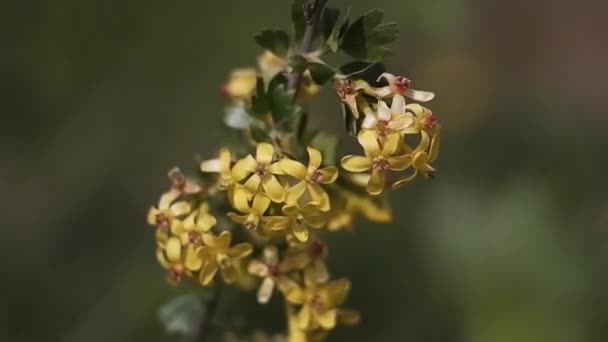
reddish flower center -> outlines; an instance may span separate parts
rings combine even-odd
[[[313,258],[321,258],[325,251],[325,247],[324,243],[320,240],[319,239],[315,239],[311,244],[309,248],[309,255]]]
[[[176,266],[169,269],[167,273],[167,276],[171,282],[176,283],[180,283],[184,276],[184,274],[183,270],[179,267]]]
[[[378,135],[382,137],[385,137],[389,132],[390,134],[389,121],[385,120],[384,120],[378,120],[376,124],[376,130]]]
[[[396,92],[401,93],[405,91],[410,88],[411,84],[411,80],[407,78],[402,76],[398,76],[395,81],[394,87]]]
[[[385,171],[389,169],[390,165],[388,161],[386,159],[382,158],[378,158],[374,160],[373,165],[372,165],[374,170],[379,171]]]
[[[155,215],[155,220],[157,225],[160,226],[168,226],[169,224],[169,218],[163,213],[159,213]]]
[[[310,305],[314,310],[318,311],[322,311],[324,307],[324,305],[321,298],[318,294],[315,294],[310,301]]]
[[[268,171],[268,165],[260,163],[259,163],[257,167],[255,172],[260,176],[264,176]]]
[[[433,129],[437,127],[439,123],[439,120],[437,116],[433,114],[431,114],[423,119],[421,122],[422,126],[426,129],[432,130]]]
[[[172,187],[179,190],[183,190],[186,185],[186,179],[185,175],[178,169],[176,168],[172,170],[171,170],[169,174],[169,177],[172,184]]]
[[[270,276],[270,277],[274,278],[278,277],[281,273],[280,269],[279,269],[278,265],[267,265],[268,267],[268,273]]]
[[[189,233],[188,231],[188,240],[190,244],[194,245],[198,245],[202,244],[202,237],[200,233],[194,231],[190,231]]]
[[[317,184],[321,181],[322,175],[322,173],[321,172],[317,170],[310,176],[309,181],[311,183],[317,183]]]
[[[354,85],[351,81],[348,80],[343,82],[337,81],[334,84],[335,89],[340,99],[345,100],[348,95],[354,95],[356,91]]]

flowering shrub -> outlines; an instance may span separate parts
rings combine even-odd
[[[288,330],[285,338],[290,341],[319,341],[338,325],[354,325],[360,321],[359,312],[342,308],[352,284],[346,279],[333,279],[325,264],[329,249],[322,239],[322,232],[351,229],[355,218],[360,215],[374,222],[388,222],[392,219],[386,191],[404,186],[419,176],[434,178],[435,170],[431,165],[438,155],[440,126],[437,118],[429,109],[410,101],[425,102],[432,100],[435,94],[413,89],[409,79],[386,72],[379,61],[391,51],[385,46],[397,37],[397,24],[382,22],[383,11],[373,10],[353,21],[321,0],[295,2],[293,9],[294,33],[292,37],[282,30],[263,30],[254,37],[263,49],[256,68],[233,70],[222,90],[230,100],[224,121],[227,126],[241,133],[242,143],[233,148],[221,148],[217,156],[201,162],[199,175],[186,176],[176,167],[169,172],[171,187],[148,212],[148,223],[156,229],[156,256],[172,285],[188,279],[204,287],[236,286],[246,289],[257,283],[257,301],[263,305],[276,295],[282,296],[286,306]],[[342,106],[347,132],[359,141],[361,152],[336,159],[337,136],[308,127],[306,104],[329,82],[332,86]],[[341,51],[357,60],[338,68],[328,65],[324,57]]]

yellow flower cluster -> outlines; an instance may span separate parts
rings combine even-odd
[[[414,171],[409,175],[392,182],[392,187],[396,189],[412,181],[418,174],[432,178],[435,174],[435,169],[430,165],[438,156],[440,140],[439,136],[440,128],[437,117],[428,109],[416,103],[406,104],[406,96],[422,103],[434,99],[434,94],[416,90],[410,88],[411,82],[405,77],[384,73],[379,77],[386,80],[388,85],[377,89],[362,81],[335,81],[334,86],[340,98],[350,109],[354,116],[358,118],[361,112],[365,114],[357,138],[364,151],[364,156],[349,155],[342,158],[341,165],[347,171],[369,175],[366,187],[368,193],[374,195],[382,193],[387,182],[388,171],[403,171],[410,168]],[[377,103],[368,103],[362,95],[362,93],[377,98]],[[418,143],[414,148],[410,144],[410,140]],[[386,102],[390,100],[390,107]]]

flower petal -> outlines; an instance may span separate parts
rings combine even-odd
[[[392,116],[392,112],[391,110],[385,102],[379,99],[378,104],[377,114],[378,116],[378,120],[388,121],[390,120]]]
[[[318,207],[321,211],[329,211],[330,207],[330,200],[328,195],[322,187],[317,184],[308,184],[308,189],[310,194],[313,201]],[[308,205],[303,208],[310,207]],[[313,207],[317,208],[313,204],[312,208]]]
[[[316,314],[316,320],[319,325],[323,328],[327,330],[330,330],[334,328],[336,324],[337,313],[337,309],[331,309],[333,310],[328,310],[324,312]]]
[[[325,184],[329,184],[334,182],[338,177],[339,172],[337,168],[334,166],[330,166],[317,170],[318,171],[320,175],[319,182]]]
[[[233,167],[231,172],[233,177],[236,181],[240,181],[255,171],[257,167],[257,163],[254,157],[249,155],[244,158],[237,161]]]
[[[327,267],[324,261],[320,259],[316,259],[313,264],[313,268],[316,280],[319,283],[324,283],[329,280],[329,273],[327,269]]]
[[[303,304],[306,299],[306,295],[303,289],[296,283],[292,280],[288,278],[284,278],[279,285],[280,285],[280,289],[284,294],[286,301],[293,304]]]
[[[187,202],[183,201],[179,201],[171,205],[169,209],[174,217],[179,217],[188,214],[192,210],[191,205]]]
[[[404,186],[408,184],[415,179],[418,173],[418,171],[414,171],[414,173],[409,176],[398,180],[392,184],[392,188],[395,189],[397,189]]]
[[[161,248],[157,248],[156,251],[156,256],[157,260],[161,266],[165,269],[167,269],[170,267],[170,263],[168,261],[165,256],[165,254]]]
[[[271,144],[267,143],[260,143],[257,145],[256,154],[256,158],[255,158],[258,163],[260,163],[268,165],[271,163],[274,156],[274,148]]]
[[[265,277],[268,275],[268,271],[269,269],[267,265],[257,260],[251,260],[248,265],[247,269],[248,273],[260,277]]]
[[[420,142],[419,143],[415,150],[415,151],[419,152],[426,151],[430,144],[430,139],[429,134],[425,131],[424,130],[420,132],[421,136]]]
[[[401,138],[399,134],[397,133],[391,133],[386,136],[384,140],[381,154],[386,157],[390,156],[396,152],[400,146]]]
[[[361,319],[361,316],[359,312],[354,310],[349,310],[341,309],[338,311],[338,315],[337,319],[339,323],[349,326],[351,326],[355,325],[359,323]]]
[[[226,256],[217,256],[223,262],[218,262],[223,279],[226,284],[231,284],[237,279],[239,274],[237,269],[230,259]]]
[[[203,264],[203,260],[201,259],[200,255],[197,250],[197,247],[193,246],[194,245],[189,245],[187,248],[185,258],[184,265],[188,270],[192,271],[196,271],[200,270]]]
[[[249,215],[238,215],[232,212],[229,212],[226,214],[228,218],[229,218],[234,222],[242,225],[246,223],[248,216]]]
[[[202,231],[207,232],[214,226],[216,225],[217,221],[215,217],[209,214],[205,214],[201,216],[200,216],[196,224],[197,228]]]
[[[161,212],[153,206],[149,208],[147,216],[147,222],[149,225],[156,226],[157,224],[156,219],[156,215],[160,214]]]
[[[181,261],[181,253],[182,249],[181,240],[176,237],[172,237],[167,240],[165,252],[167,256],[167,261],[176,263]]]
[[[347,170],[353,172],[362,172],[366,171],[370,169],[372,165],[372,159],[368,157],[358,156],[349,155],[342,158],[341,163],[342,167]]]
[[[236,259],[243,258],[249,255],[253,252],[253,246],[249,243],[245,242],[244,242],[237,244],[230,248],[228,252],[228,256]]]
[[[288,189],[286,193],[286,195],[285,202],[288,204],[293,205],[291,204],[296,204],[297,202],[302,196],[306,190],[307,182],[306,180],[302,180],[296,184]]]
[[[366,114],[362,123],[361,126],[364,129],[375,129],[378,120],[377,119],[374,115],[368,115]]]
[[[257,293],[257,299],[260,304],[264,304],[268,303],[274,290],[275,285],[275,281],[270,277],[266,277],[262,282]]]
[[[273,216],[269,217],[264,217],[264,222],[267,228],[272,231],[278,231],[286,229],[289,224],[289,218],[281,216]]]
[[[438,156],[439,152],[440,140],[439,128],[434,133],[432,138],[431,141],[429,153],[429,158],[428,162],[430,163],[436,160]]]
[[[231,241],[232,237],[230,232],[228,231],[222,231],[216,239],[212,247],[214,247],[220,250],[226,250],[229,248]]]
[[[212,173],[220,173],[222,170],[222,163],[220,159],[210,159],[212,160],[208,160],[201,162],[200,166],[200,170],[203,172]]]
[[[405,99],[402,95],[398,94],[397,94],[393,97],[391,105],[391,110],[392,114],[401,114],[405,113],[406,103]]]
[[[367,155],[374,156],[379,155],[380,151],[380,146],[377,140],[377,136],[374,130],[364,130],[359,133],[358,137],[358,141],[365,151]]]
[[[264,257],[264,262],[268,265],[276,265],[278,264],[278,260],[279,258],[277,248],[274,246],[269,246],[264,249],[263,253]]]
[[[297,319],[298,327],[303,330],[304,330],[308,329],[310,324],[311,318],[311,311],[310,307],[311,306],[304,304],[300,310],[297,315]]]
[[[295,237],[301,242],[305,242],[309,239],[309,234],[308,230],[304,224],[296,221],[295,221],[293,222],[292,223],[292,231]]]
[[[261,176],[256,173],[256,174],[251,175],[247,181],[245,182],[244,187],[249,193],[250,195],[254,195],[258,193],[260,184],[262,179]]]
[[[375,170],[372,173],[369,181],[366,188],[367,192],[372,195],[377,195],[379,194],[383,191],[385,183],[386,176],[384,172]]]
[[[205,286],[209,285],[217,272],[218,268],[217,262],[215,260],[209,259],[203,265],[199,274],[199,280],[202,285]]]
[[[403,94],[408,97],[416,101],[421,102],[427,102],[432,100],[435,96],[435,94],[431,92],[417,90],[411,89],[407,89]]]
[[[272,201],[276,203],[280,203],[284,201],[285,195],[285,190],[274,175],[269,174],[264,176],[262,180],[262,186],[268,196]]]
[[[279,161],[279,165],[286,174],[296,178],[301,179],[305,178],[307,171],[306,166],[299,162],[295,160],[284,158]]]
[[[408,155],[401,155],[403,156],[388,157],[387,160],[390,166],[390,169],[394,171],[400,171],[404,170],[410,166],[412,161],[411,157]]]
[[[221,163],[221,171],[223,172],[230,171],[231,157],[231,155],[229,149],[225,148],[221,148],[219,152],[219,159]]]
[[[312,147],[308,146],[307,149],[309,160],[308,170],[309,172],[313,172],[319,168],[322,162],[322,155],[320,151]]]

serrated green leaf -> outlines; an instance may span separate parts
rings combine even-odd
[[[342,40],[340,47],[344,52],[355,58],[370,61],[376,60],[390,54],[390,49],[384,45],[391,43],[397,38],[398,30],[398,25],[395,23],[386,23],[382,24],[382,20],[384,13],[382,10],[374,9],[357,19],[346,31]]]
[[[269,95],[272,114],[278,130],[289,133],[294,132],[297,128],[297,124],[302,114],[302,108],[298,105],[293,103],[294,91],[286,91],[284,85],[281,84],[276,86],[275,88],[269,89]]]
[[[266,94],[264,82],[262,78],[258,77],[257,81],[256,90],[256,95],[252,96],[252,101],[251,110],[253,115],[257,117],[262,117],[270,112],[270,104]]]
[[[392,23],[385,23],[376,27],[369,35],[369,39],[375,43],[379,45],[383,45],[388,44],[394,41],[398,37],[399,31],[399,27],[398,23],[390,22]]]
[[[251,134],[251,138],[256,142],[260,143],[261,142],[271,142],[272,140],[268,132],[264,129],[260,127],[256,126],[251,126],[250,130]]]
[[[324,165],[336,165],[337,162],[336,151],[339,140],[337,136],[333,135],[320,131],[313,137],[310,143],[311,146],[317,149],[322,153]]]
[[[337,25],[337,22],[340,15],[340,10],[336,8],[330,7],[326,7],[323,13],[322,20],[322,25],[323,37],[327,40],[334,31]]]
[[[255,37],[256,42],[263,48],[269,50],[278,56],[282,57],[286,56],[289,50],[290,44],[289,37],[287,33],[281,30],[275,29],[265,29],[256,34]]]
[[[362,16],[364,25],[366,29],[372,29],[377,26],[380,25],[384,16],[384,10],[375,8],[376,9],[372,9]]]
[[[311,74],[311,77],[316,84],[321,85],[325,83],[331,79],[335,75],[335,71],[327,65],[319,63],[309,63],[309,70]]]
[[[290,64],[289,65],[293,68],[293,72],[297,74],[300,74],[307,70],[308,66],[308,61],[302,56],[298,54],[297,55],[293,55],[290,60]]]

